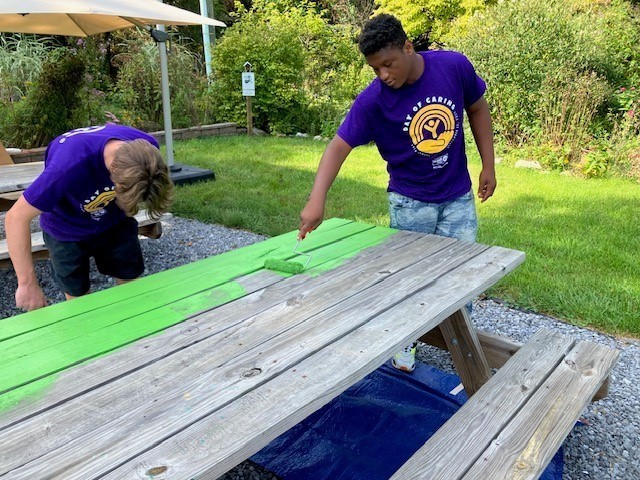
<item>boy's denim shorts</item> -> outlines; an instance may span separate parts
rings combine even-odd
[[[473,191],[471,191],[452,201],[441,203],[426,203],[389,191],[389,203],[390,227],[402,230],[407,230],[450,237],[465,241],[475,242],[478,226]]]

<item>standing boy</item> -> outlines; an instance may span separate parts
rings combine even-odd
[[[158,217],[169,209],[172,198],[173,186],[156,140],[148,134],[127,126],[105,125],[74,130],[59,136],[50,143],[45,154],[45,169],[8,212],[5,220],[8,249],[18,280],[15,298],[17,307],[30,310],[46,306],[46,299],[36,277],[31,253],[30,221],[39,215],[45,243],[49,251],[53,276],[68,300],[90,292],[89,269],[89,258],[94,257],[99,272],[114,277],[119,284],[135,279],[143,273],[144,265],[137,234],[137,221],[133,218],[141,203],[145,204],[152,217]]]
[[[483,202],[493,195],[496,185],[491,117],[484,95],[486,86],[466,57],[460,53],[448,51],[416,52],[398,20],[390,15],[382,14],[371,19],[364,27],[359,39],[359,48],[377,77],[356,99],[346,118],[324,152],[308,202],[302,211],[299,236],[303,238],[322,222],[327,194],[343,163],[353,148],[374,141],[386,163],[390,178],[388,189],[391,227],[446,236],[468,241],[476,241],[477,220],[463,137],[463,115],[465,110],[483,163],[479,179],[478,197]],[[416,344],[412,343],[392,358],[394,367],[410,373],[415,367]]]

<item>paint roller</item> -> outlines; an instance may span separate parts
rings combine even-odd
[[[266,259],[264,263],[264,268],[270,270],[295,275],[303,272],[307,267],[311,259],[311,255],[307,253],[299,252],[298,249],[301,240],[298,240],[296,245],[292,251],[296,255],[308,257],[304,265],[300,262],[271,258]]]

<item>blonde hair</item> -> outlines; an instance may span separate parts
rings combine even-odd
[[[126,215],[131,217],[137,213],[141,203],[145,204],[151,218],[156,219],[169,210],[173,200],[173,184],[170,178],[168,169],[159,150],[145,139],[136,139],[122,144],[114,153],[114,158],[110,168],[111,178],[115,185],[116,202]]]

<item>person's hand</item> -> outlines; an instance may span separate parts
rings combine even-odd
[[[47,300],[40,286],[33,283],[23,285],[19,285],[16,291],[15,298],[17,307],[27,311],[38,309],[47,306]]]
[[[485,201],[492,196],[496,188],[497,184],[495,170],[491,169],[482,169],[479,178],[478,196],[481,200],[481,203]]]
[[[303,240],[308,233],[316,229],[322,222],[324,214],[324,202],[309,200],[300,215],[300,222],[298,239]]]

